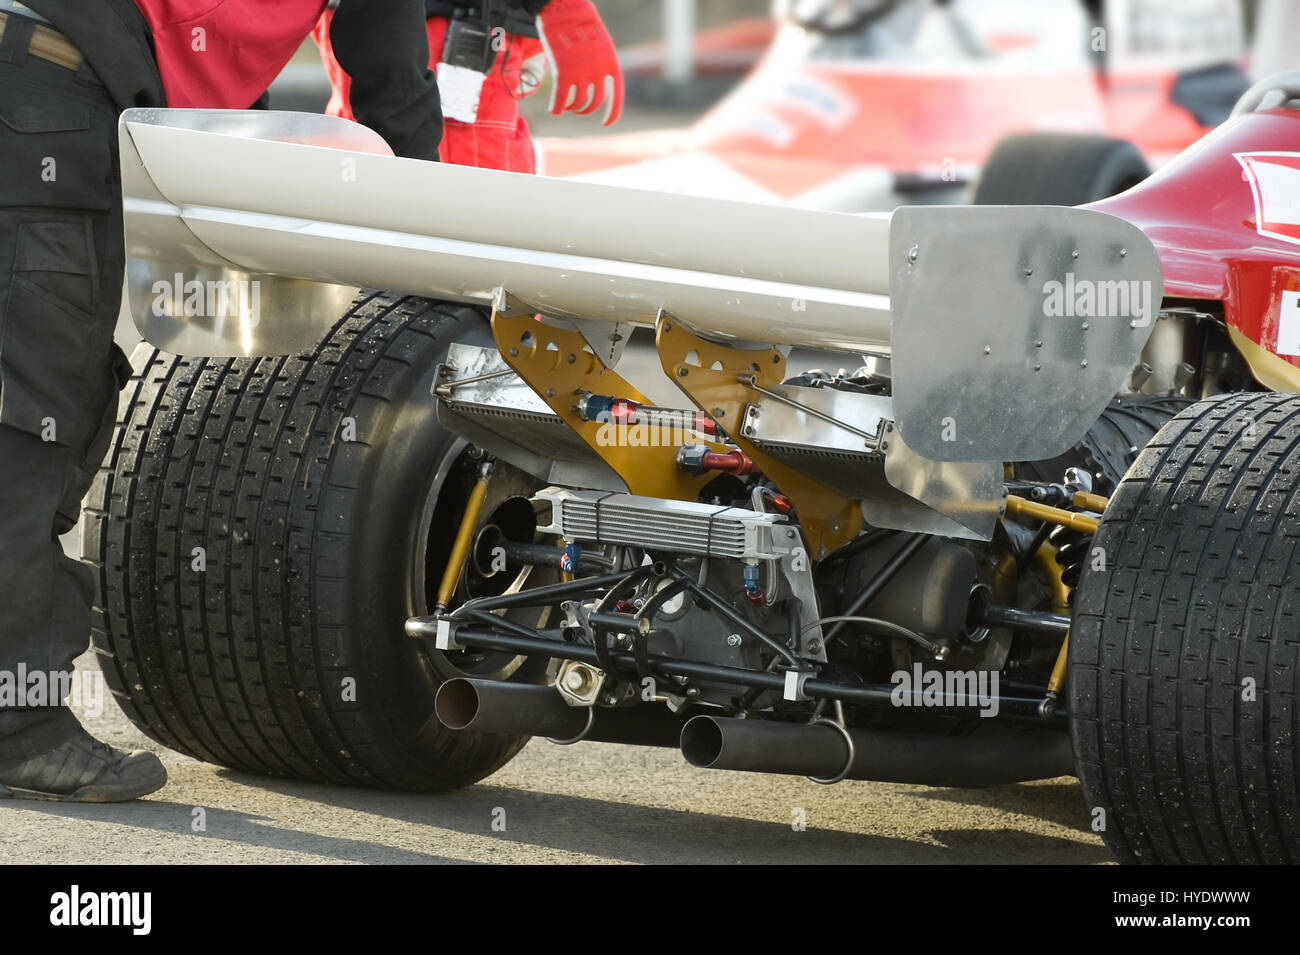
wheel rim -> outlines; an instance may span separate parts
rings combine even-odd
[[[436,593],[478,467],[469,442],[458,438],[440,459],[429,486],[415,536],[409,587],[413,617],[431,614]],[[485,528],[493,525],[514,540],[533,533],[532,510],[526,499],[534,488],[532,481],[514,468],[499,464],[491,482],[481,518],[474,530],[475,546]],[[455,651],[449,652],[427,650],[435,669],[443,679],[459,676],[485,679],[533,681],[541,677],[548,661],[529,667],[530,657],[502,652]],[[525,568],[519,571],[486,572],[472,551],[454,591],[453,607],[475,597],[491,596],[552,581],[555,573],[541,568]],[[509,619],[531,626],[544,626],[551,608],[525,609],[508,613]]]

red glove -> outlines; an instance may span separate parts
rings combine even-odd
[[[612,39],[590,0],[550,0],[537,19],[541,40],[555,71],[550,111],[555,116],[569,109],[584,115],[595,112],[602,104],[607,104],[604,125],[611,125],[620,117],[623,99],[623,78]]]

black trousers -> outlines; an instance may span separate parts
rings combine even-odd
[[[77,525],[81,501],[108,446],[123,369],[122,357],[111,341],[120,303],[124,256],[115,106],[89,66],[72,71],[25,52],[32,21],[11,14],[0,42],[0,671],[71,670],[73,659],[87,649],[95,582],[89,568],[64,554],[57,537]],[[69,731],[70,716],[62,707],[0,708],[0,757],[47,748]]]

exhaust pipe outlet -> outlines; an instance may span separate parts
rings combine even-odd
[[[645,704],[629,707],[576,707],[568,705],[552,686],[456,678],[443,683],[435,698],[435,712],[440,722],[450,729],[512,735],[541,736],[560,742],[593,741],[664,747],[678,747],[684,722],[661,704]]]
[[[686,760],[695,767],[809,776],[821,780],[851,779],[950,787],[979,787],[1007,784],[1074,774],[1074,759],[1067,732],[1031,726],[996,724],[982,725],[963,738],[910,732],[855,729],[844,730],[825,724],[798,724],[698,715],[685,723],[679,744]]]

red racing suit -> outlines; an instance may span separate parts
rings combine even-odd
[[[264,93],[320,18],[328,0],[133,0],[149,27],[168,107],[248,109]],[[397,155],[436,161],[442,128],[439,94],[426,64],[429,56],[419,25],[425,21],[424,0],[386,0],[382,3],[343,0],[334,18],[333,47],[354,81],[351,100],[363,123],[382,135]]]
[[[445,118],[439,156],[444,162],[530,174],[536,171],[535,151],[528,124],[519,113],[517,79],[522,62],[542,50],[540,43],[530,38],[506,34],[491,71],[485,80],[480,95],[477,121],[471,124]],[[325,112],[331,115],[354,119],[349,99],[351,79],[334,57],[329,38],[332,11],[326,11],[311,33],[319,47],[330,80],[332,95]],[[435,15],[426,20],[430,58],[429,68],[435,70],[442,54],[449,20]]]
[[[273,14],[267,14],[259,0],[228,0],[218,3],[189,0],[135,0],[149,25],[169,108],[248,108],[266,89],[295,52],[324,7],[327,0],[278,0]]]

